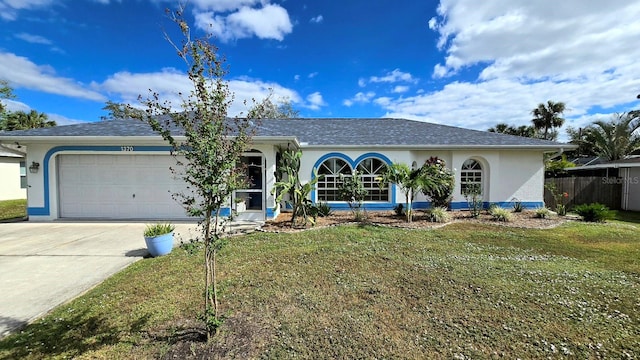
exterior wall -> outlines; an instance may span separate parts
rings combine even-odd
[[[3,200],[26,199],[28,190],[21,188],[20,163],[24,159],[9,157],[0,157],[0,201]]]
[[[38,173],[27,175],[28,186],[28,201],[27,210],[30,221],[50,221],[59,218],[58,172],[57,160],[60,155],[67,154],[124,154],[130,155],[143,154],[157,154],[162,153],[169,156],[169,147],[163,141],[154,141],[133,144],[116,140],[100,144],[72,145],[55,143],[47,144],[29,144],[26,161],[27,165],[34,161],[41,164]],[[274,199],[270,192],[275,182],[275,149],[273,145],[264,145],[254,144],[252,148],[261,152],[266,160],[265,170],[266,174],[265,205],[267,218],[271,218],[278,214],[274,210]],[[221,209],[221,214],[226,216],[231,213],[230,206]],[[18,174],[18,187],[19,185],[19,172]]]
[[[414,162],[419,167],[432,156],[438,157],[444,160],[449,168],[453,169],[455,176],[455,187],[451,207],[455,209],[464,209],[468,207],[467,201],[461,193],[460,182],[460,170],[467,159],[474,159],[480,162],[483,168],[483,200],[486,207],[490,203],[497,203],[503,206],[510,206],[516,201],[521,201],[525,207],[532,208],[543,206],[544,173],[543,154],[539,151],[507,150],[496,151],[452,150],[415,151],[399,149],[384,149],[377,151],[372,151],[348,149],[335,149],[303,148],[303,153],[300,177],[302,183],[309,181],[313,175],[313,169],[330,157],[338,157],[344,159],[354,168],[359,160],[365,157],[377,157],[391,163],[404,163],[411,166]],[[393,184],[392,188],[391,201],[387,203],[365,203],[366,208],[370,209],[391,210],[398,204],[403,204],[406,196]],[[430,202],[421,194],[417,194],[414,200],[414,208],[419,209],[429,208]],[[332,208],[339,209],[348,209],[345,203],[331,203]],[[315,190],[312,194],[312,201],[317,201]]]

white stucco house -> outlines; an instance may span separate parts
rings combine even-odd
[[[25,199],[27,196],[27,187],[26,174],[27,170],[25,164],[25,153],[14,147],[4,146],[0,146],[0,201],[5,200]]]
[[[258,123],[251,147],[245,154],[244,160],[254,185],[236,192],[231,202],[238,212],[239,218],[263,220],[275,217],[280,211],[271,192],[275,181],[276,155],[280,147],[300,148],[303,153],[300,178],[303,183],[311,179],[315,169],[324,176],[311,195],[313,202],[326,201],[335,209],[347,209],[347,204],[337,200],[336,190],[340,174],[348,174],[357,169],[370,193],[365,203],[366,209],[391,209],[404,201],[404,195],[393,185],[379,185],[376,179],[387,164],[398,162],[420,166],[433,155],[442,158],[455,173],[455,187],[451,209],[467,208],[467,203],[461,192],[461,183],[481,183],[484,202],[510,205],[516,198],[529,208],[543,205],[544,153],[560,153],[566,144],[402,119],[304,119],[264,120]],[[0,133],[0,142],[27,145],[26,164],[39,163],[39,171],[28,174],[28,213],[30,221],[48,221],[62,218],[85,219],[184,219],[188,215],[170,195],[183,189],[185,185],[168,170],[174,163],[166,143],[143,122],[127,119]],[[418,195],[415,208],[427,208],[430,202]]]

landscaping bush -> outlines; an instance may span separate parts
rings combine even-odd
[[[512,217],[512,215],[510,211],[509,210],[496,205],[497,206],[492,206],[489,211],[489,213],[493,218],[494,220],[499,221],[507,222],[511,221]]]
[[[516,199],[513,205],[513,212],[516,213],[522,212],[524,209],[524,207],[521,201]]]
[[[319,217],[327,217],[333,214],[333,211],[327,202],[319,202],[319,203],[315,205],[317,209],[317,213]]]
[[[544,219],[550,216],[551,212],[548,208],[544,207],[540,207],[540,208],[535,209],[535,215],[537,218],[541,218]]]
[[[593,203],[589,204],[584,204],[573,207],[573,211],[582,217],[583,221],[592,222],[604,222],[608,219],[612,218],[613,214],[607,206],[597,203]]]
[[[450,215],[446,207],[435,207],[427,211],[428,215],[428,216],[431,222],[444,223],[448,222],[450,219]]]

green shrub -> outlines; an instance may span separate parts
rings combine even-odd
[[[524,207],[521,201],[517,199],[515,199],[515,201],[513,204],[513,212],[515,213],[519,213],[523,211],[524,209]]]
[[[592,222],[603,222],[613,217],[613,213],[609,209],[607,206],[597,203],[593,203],[589,204],[584,204],[573,207],[573,211],[582,217],[583,221]]]
[[[154,224],[148,224],[145,229],[143,233],[144,237],[153,237],[162,235],[170,233],[174,231],[175,227],[175,226],[169,223],[158,223]]]
[[[448,222],[450,219],[450,215],[446,207],[435,207],[428,210],[428,216],[431,222],[444,223]]]
[[[317,209],[317,213],[319,217],[327,217],[333,214],[333,211],[327,202],[319,202],[319,203],[315,205]]]
[[[510,211],[509,210],[496,205],[490,208],[489,213],[493,218],[494,220],[499,221],[508,222],[512,219],[512,215]]]
[[[548,208],[543,206],[535,209],[535,215],[537,218],[541,218],[544,219],[550,216],[551,212]]]

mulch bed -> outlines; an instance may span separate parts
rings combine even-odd
[[[569,217],[553,216],[549,218],[543,219],[535,217],[535,212],[531,211],[525,211],[518,213],[512,213],[512,220],[508,222],[495,221],[492,216],[483,211],[479,217],[475,218],[470,217],[469,211],[450,211],[451,221],[447,223],[435,223],[430,221],[424,212],[418,211],[415,215],[411,223],[407,223],[405,217],[396,215],[393,211],[368,211],[365,223],[382,226],[416,229],[427,229],[441,227],[448,224],[461,222],[491,224],[510,227],[539,229],[552,228],[573,219]],[[268,232],[294,232],[314,228],[320,228],[352,223],[356,223],[355,219],[352,213],[348,211],[340,211],[334,213],[327,217],[318,217],[315,226],[309,224],[305,227],[296,227],[292,228],[290,223],[291,217],[291,212],[286,212],[282,213],[276,218],[265,223],[261,230]]]

